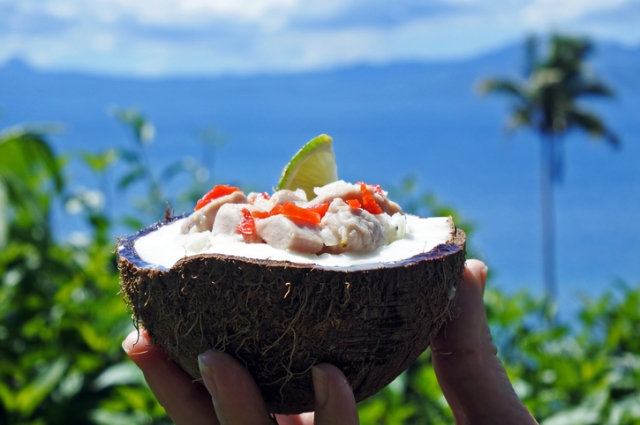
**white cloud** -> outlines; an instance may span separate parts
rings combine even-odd
[[[251,0],[220,1],[202,0],[39,0],[0,0],[0,62],[17,56],[41,67],[82,69],[99,72],[125,74],[190,74],[309,70],[362,62],[381,62],[456,57],[472,54],[510,42],[517,42],[530,30],[569,29],[589,35],[603,35],[628,42],[640,42],[640,29],[635,25],[617,25],[615,17],[630,8],[638,8],[638,0],[504,0],[497,2],[486,0],[398,0],[391,2],[384,0]]]
[[[593,13],[614,10],[628,2],[625,0],[609,0],[605,1],[599,0],[535,0],[523,8],[522,14],[525,23],[533,27],[546,26],[550,24],[559,24],[576,20]]]
[[[74,4],[70,2],[48,2],[50,3],[45,3],[41,6],[53,17],[57,18],[68,19],[72,18],[76,16],[77,10]],[[29,9],[33,7],[32,4],[28,4]]]

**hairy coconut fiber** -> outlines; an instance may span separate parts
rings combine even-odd
[[[352,386],[357,402],[367,398],[386,386],[403,371],[425,350],[448,316],[455,288],[460,283],[465,260],[465,234],[458,229],[451,243],[438,246],[434,250],[393,266],[361,271],[324,270],[307,265],[213,255],[200,255],[182,259],[169,270],[156,270],[144,267],[132,249],[120,251],[119,265],[122,289],[137,321],[147,330],[152,343],[157,344],[196,380],[201,380],[197,358],[200,353],[215,348],[231,354],[246,366],[259,385],[270,412],[291,414],[314,410],[314,394],[310,369],[315,364],[327,362],[341,369]],[[136,235],[119,243],[133,246]]]

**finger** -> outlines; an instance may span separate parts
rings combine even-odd
[[[452,313],[455,318],[445,324],[431,344],[432,353],[458,353],[481,349],[494,353],[496,349],[492,341],[487,321],[485,307],[482,299],[486,281],[487,267],[481,262],[477,260],[467,260],[463,275],[463,280],[458,289],[458,296]]]
[[[256,383],[244,366],[227,354],[216,350],[209,350],[199,356],[200,369],[205,385],[210,393],[213,404],[221,425],[268,424],[273,425],[273,420],[268,413],[262,396]]]
[[[142,371],[149,386],[159,402],[164,408],[173,421],[178,425],[205,425],[219,425],[210,397],[206,389],[200,384],[196,382],[164,353],[158,347],[152,347],[146,331],[132,331],[122,344],[126,353]]]
[[[468,260],[464,271],[455,306],[456,317],[445,325],[431,344],[433,363],[438,381],[458,423],[481,423],[524,424],[536,423],[517,396],[497,355],[497,347],[493,344],[482,298],[488,269],[482,262],[475,260]]]
[[[348,425],[359,424],[355,399],[351,388],[347,380],[340,370],[334,366],[329,364],[320,364],[312,368],[312,373],[315,395],[315,425]]]
[[[307,413],[303,413],[299,415],[275,415],[278,425],[314,425],[314,412],[309,412]]]

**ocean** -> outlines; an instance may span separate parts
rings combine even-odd
[[[452,206],[476,226],[469,240],[470,247],[491,267],[491,284],[511,292],[524,288],[538,295],[543,293],[539,193],[539,144],[536,135],[525,130],[508,135],[503,131],[509,105],[506,99],[481,97],[473,90],[482,77],[518,74],[521,50],[513,46],[491,54],[463,61],[428,63],[399,63],[380,66],[363,65],[328,71],[301,74],[143,79],[101,76],[66,72],[40,72],[13,61],[0,70],[0,129],[26,122],[60,122],[66,131],[51,138],[57,153],[99,152],[110,147],[130,145],[128,130],[107,113],[112,106],[138,108],[156,125],[156,140],[150,148],[150,161],[161,166],[186,156],[209,161],[216,182],[248,184],[259,190],[270,190],[276,183],[284,165],[302,144],[321,133],[332,135],[341,179],[396,186],[407,176],[416,177],[420,191],[433,192],[442,203]],[[593,63],[600,76],[619,92],[614,101],[589,101],[590,107],[602,116],[623,142],[618,151],[576,132],[565,139],[565,176],[556,191],[558,284],[561,316],[575,310],[580,295],[598,295],[620,280],[634,285],[640,281],[640,171],[640,75],[635,72],[640,64],[640,52],[607,45]],[[212,125],[228,139],[212,156],[206,156],[196,134]],[[97,186],[88,171],[75,160],[69,178],[71,186]],[[57,226],[61,235],[73,231],[74,220],[60,215]]]

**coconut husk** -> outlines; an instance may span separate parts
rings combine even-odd
[[[340,368],[352,386],[357,401],[365,400],[391,382],[423,352],[446,320],[453,301],[454,288],[460,283],[465,260],[465,234],[458,229],[451,243],[438,246],[432,251],[391,266],[359,271],[329,270],[300,264],[215,255],[200,255],[182,259],[169,270],[156,270],[146,267],[137,259],[133,245],[135,237],[120,241],[119,265],[122,291],[136,321],[146,329],[152,342],[158,345],[195,380],[201,381],[197,356],[212,348],[228,352],[245,365],[260,387],[269,411],[273,413],[292,414],[314,410],[314,394],[310,368],[315,364],[327,362]]]

